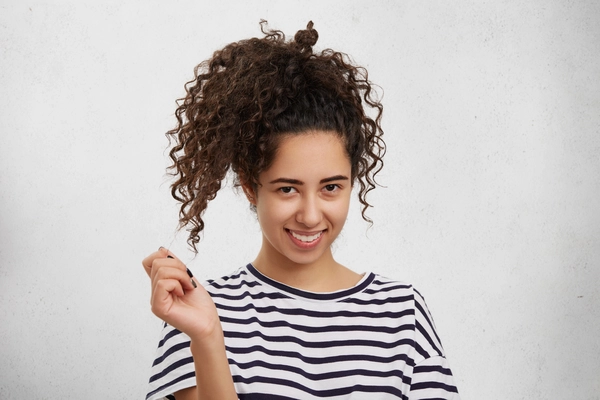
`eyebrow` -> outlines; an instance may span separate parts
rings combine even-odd
[[[286,183],[296,185],[302,185],[305,183],[297,179],[289,178],[281,177],[283,178],[278,178],[269,182],[271,184],[282,183]],[[335,181],[348,180],[348,177],[343,175],[336,175],[320,180],[320,184],[327,183]]]

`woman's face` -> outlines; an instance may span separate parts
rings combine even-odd
[[[286,135],[282,138],[274,160],[270,168],[259,175],[260,184],[254,198],[250,198],[251,202],[256,205],[257,216],[263,233],[263,243],[259,256],[274,263],[290,265],[297,264],[314,264],[333,261],[330,247],[342,229],[347,217],[352,188],[351,177],[351,165],[342,142],[336,134],[324,131],[311,131],[304,134]]]

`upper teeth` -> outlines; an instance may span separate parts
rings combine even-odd
[[[309,236],[300,235],[292,231],[292,233],[291,231],[293,237],[303,242],[311,242],[315,240],[321,236],[322,232],[319,232],[313,235]]]

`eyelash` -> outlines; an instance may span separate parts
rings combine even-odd
[[[341,189],[341,186],[338,184],[326,184],[323,189],[325,189],[326,192],[331,193]],[[291,191],[298,191],[293,187],[288,186],[286,187],[282,187],[278,189],[278,190],[284,194],[289,194],[293,192]]]
[[[295,188],[291,187],[282,187],[278,189],[280,190],[279,191],[285,194],[290,194],[292,190],[296,190]],[[290,191],[287,191],[285,190],[290,189]]]

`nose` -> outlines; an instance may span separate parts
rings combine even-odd
[[[296,214],[296,221],[304,225],[308,228],[316,227],[322,220],[323,216],[318,197],[316,196],[307,196],[302,199],[300,203],[299,208]]]

